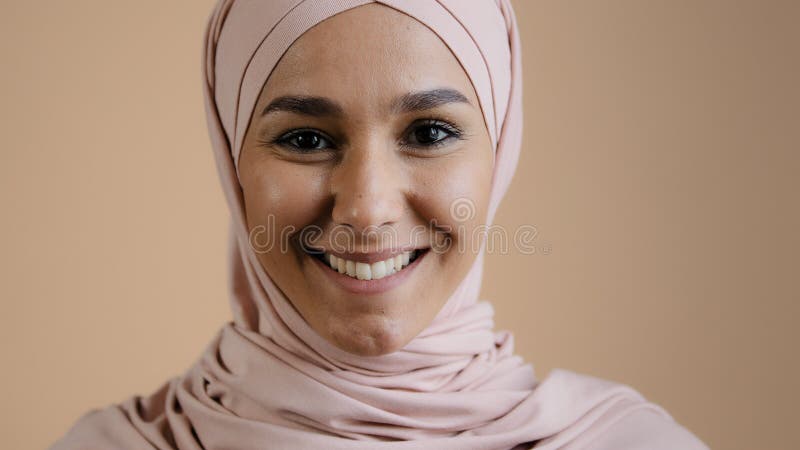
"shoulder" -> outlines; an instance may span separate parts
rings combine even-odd
[[[559,433],[548,440],[564,449],[578,450],[709,450],[707,446],[686,428],[680,424],[661,406],[648,400],[637,390],[626,384],[564,369],[553,369],[550,374],[538,387],[548,391],[548,395],[559,399],[559,403],[568,405],[572,412],[573,422],[563,427]]]
[[[669,417],[659,413],[652,409],[641,408],[633,411],[618,419],[602,432],[597,435],[585,449],[590,450],[675,450],[706,450],[710,448],[686,428]]]
[[[48,450],[76,450],[103,449],[132,449],[136,448],[143,449],[153,448],[151,444],[131,428],[129,419],[123,410],[116,406],[109,406],[105,408],[92,410],[83,414],[59,440],[50,446]],[[135,443],[132,447],[129,443]]]
[[[165,408],[178,382],[178,377],[174,377],[161,385],[148,396],[135,395],[122,402],[88,411],[76,421],[63,437],[51,446],[48,450],[92,450],[96,449],[121,450],[168,449],[176,448]]]

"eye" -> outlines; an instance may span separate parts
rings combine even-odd
[[[407,140],[407,145],[418,147],[436,147],[442,145],[453,138],[457,139],[461,137],[463,133],[460,129],[444,121],[427,119],[413,125],[409,133]]]
[[[288,132],[276,139],[276,143],[285,147],[289,147],[293,151],[304,153],[327,149],[332,147],[331,141],[319,132],[312,129],[299,129]]]

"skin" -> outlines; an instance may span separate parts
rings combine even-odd
[[[300,232],[288,233],[287,248],[275,247],[257,252],[260,262],[299,313],[316,332],[339,348],[358,355],[375,356],[397,351],[421,332],[432,320],[470,268],[477,254],[470,238],[487,213],[493,161],[491,142],[474,88],[455,57],[435,33],[411,17],[381,4],[366,4],[328,18],[303,34],[285,53],[262,90],[245,137],[239,161],[240,181],[243,191],[249,229],[299,230],[315,228],[323,233],[314,242],[317,247],[330,250],[331,237],[338,230],[349,230],[357,239],[348,251],[369,252],[411,244],[427,248],[450,238],[450,245],[427,253],[405,282],[389,291],[370,295],[354,294],[331,282],[299,243]],[[341,114],[315,116],[296,111],[276,110],[262,115],[268,104],[284,96],[324,97],[339,106]],[[418,110],[399,112],[391,108],[393,102],[407,94],[434,89],[452,89],[462,94],[466,101],[447,102]],[[468,198],[474,213],[465,221],[451,216],[451,204]],[[388,242],[374,231],[390,232],[394,242]]]

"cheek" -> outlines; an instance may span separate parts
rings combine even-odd
[[[246,218],[250,232],[250,245],[254,248],[262,265],[281,289],[290,294],[290,298],[302,298],[301,291],[296,291],[302,287],[299,255],[290,241],[297,232],[320,217],[319,212],[324,206],[325,180],[317,170],[273,158],[265,158],[257,162],[248,161],[240,166],[240,176],[245,206]]]
[[[247,168],[248,174],[242,173],[242,183],[247,219],[249,228],[270,223],[275,223],[279,236],[281,231],[294,229],[298,230],[312,222],[318,217],[324,205],[325,187],[325,176],[312,168],[296,165],[277,160],[272,160]]]
[[[423,190],[417,201],[419,211],[425,211],[425,221],[433,221],[441,229],[434,231],[432,245],[437,249],[430,260],[433,265],[430,273],[435,275],[426,286],[440,286],[439,298],[430,304],[440,306],[447,296],[463,278],[475,260],[480,245],[475,243],[475,236],[484,222],[487,212],[492,169],[491,159],[476,156],[468,158],[453,158],[442,162],[441,166],[429,171],[420,172],[416,182]]]
[[[438,225],[451,230],[466,229],[466,232],[484,222],[488,207],[488,196],[491,180],[491,159],[471,157],[445,161],[439,166],[420,171],[414,178],[419,190],[418,202],[420,211],[424,211],[426,220],[433,220]],[[454,240],[459,237],[454,235]]]

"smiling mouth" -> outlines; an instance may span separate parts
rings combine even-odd
[[[383,260],[374,262],[363,262],[351,260],[322,251],[315,251],[307,252],[308,255],[320,261],[330,269],[339,273],[358,280],[378,280],[402,271],[417,259],[426,253],[429,249],[425,248],[402,252]]]

